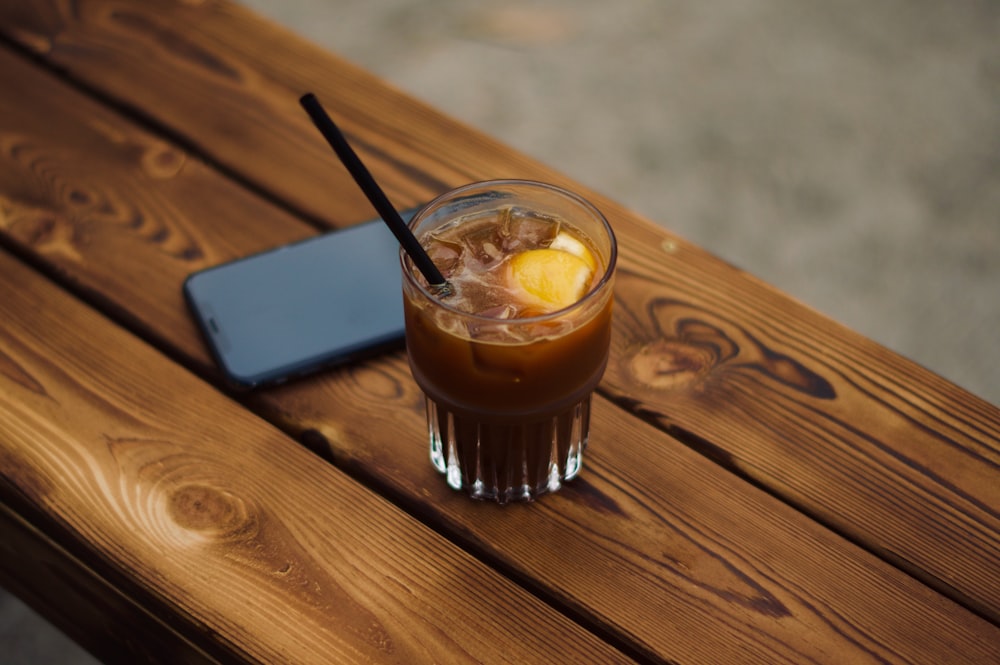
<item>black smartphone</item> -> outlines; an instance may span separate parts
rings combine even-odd
[[[184,281],[183,292],[213,354],[227,379],[238,387],[247,388],[276,383],[402,346],[404,331],[398,241],[380,218],[193,273]],[[416,210],[411,208],[400,215],[408,222]]]

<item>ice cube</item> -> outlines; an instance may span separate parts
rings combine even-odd
[[[504,240],[503,249],[508,254],[515,252],[544,247],[548,246],[558,234],[560,226],[559,220],[517,210],[511,210],[508,216],[503,229],[503,236]]]
[[[517,313],[517,308],[511,304],[498,304],[500,305],[495,305],[478,312],[476,313],[480,316],[503,320],[514,318]]]
[[[463,248],[461,244],[451,242],[439,239],[435,239],[427,248],[427,252],[432,261],[446,279],[449,279],[458,271],[462,264],[462,256]]]
[[[480,321],[468,327],[471,341],[493,344],[510,344],[518,341],[511,326],[504,320],[497,319],[493,321]],[[497,366],[495,359],[491,361],[492,352],[482,347],[481,343],[472,346],[473,356],[473,363],[478,371],[485,373],[494,374],[503,369]]]
[[[492,221],[487,221],[465,229],[461,237],[466,254],[466,261],[475,260],[479,265],[480,270],[488,270],[498,264],[503,259],[503,239],[500,232],[500,227]]]

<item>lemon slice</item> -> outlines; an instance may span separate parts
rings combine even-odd
[[[553,240],[549,247],[553,249],[564,251],[583,259],[592,271],[597,269],[596,261],[593,255],[583,242],[566,232],[559,232]]]
[[[593,270],[586,260],[572,252],[549,248],[528,250],[515,255],[510,260],[510,275],[512,283],[516,288],[528,296],[530,304],[541,306],[545,311],[553,311],[570,306],[585,294],[592,278]]]

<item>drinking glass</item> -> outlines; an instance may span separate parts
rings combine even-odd
[[[499,226],[512,216],[555,222],[585,243],[597,266],[590,288],[574,303],[556,311],[519,318],[505,318],[462,311],[451,298],[428,286],[405,253],[401,252],[407,351],[413,376],[425,395],[430,457],[435,468],[445,475],[448,485],[475,498],[500,502],[530,501],[547,492],[555,491],[579,473],[588,442],[592,394],[606,367],[610,345],[613,278],[617,254],[615,236],[605,217],[582,197],[554,185],[522,180],[496,180],[465,185],[442,195],[422,208],[409,223],[413,233],[427,246],[430,235],[442,229],[493,218]]]

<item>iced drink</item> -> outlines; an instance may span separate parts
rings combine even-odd
[[[591,395],[607,364],[611,325],[611,285],[617,252],[612,231],[601,214],[581,198],[553,186],[525,181],[493,181],[469,185],[441,196],[418,213],[409,225],[450,284],[451,293],[443,296],[426,283],[407,257],[402,256],[407,349],[413,375],[426,396],[431,460],[453,488],[467,491],[473,497],[498,501],[527,500],[556,489],[579,472],[588,438]]]

